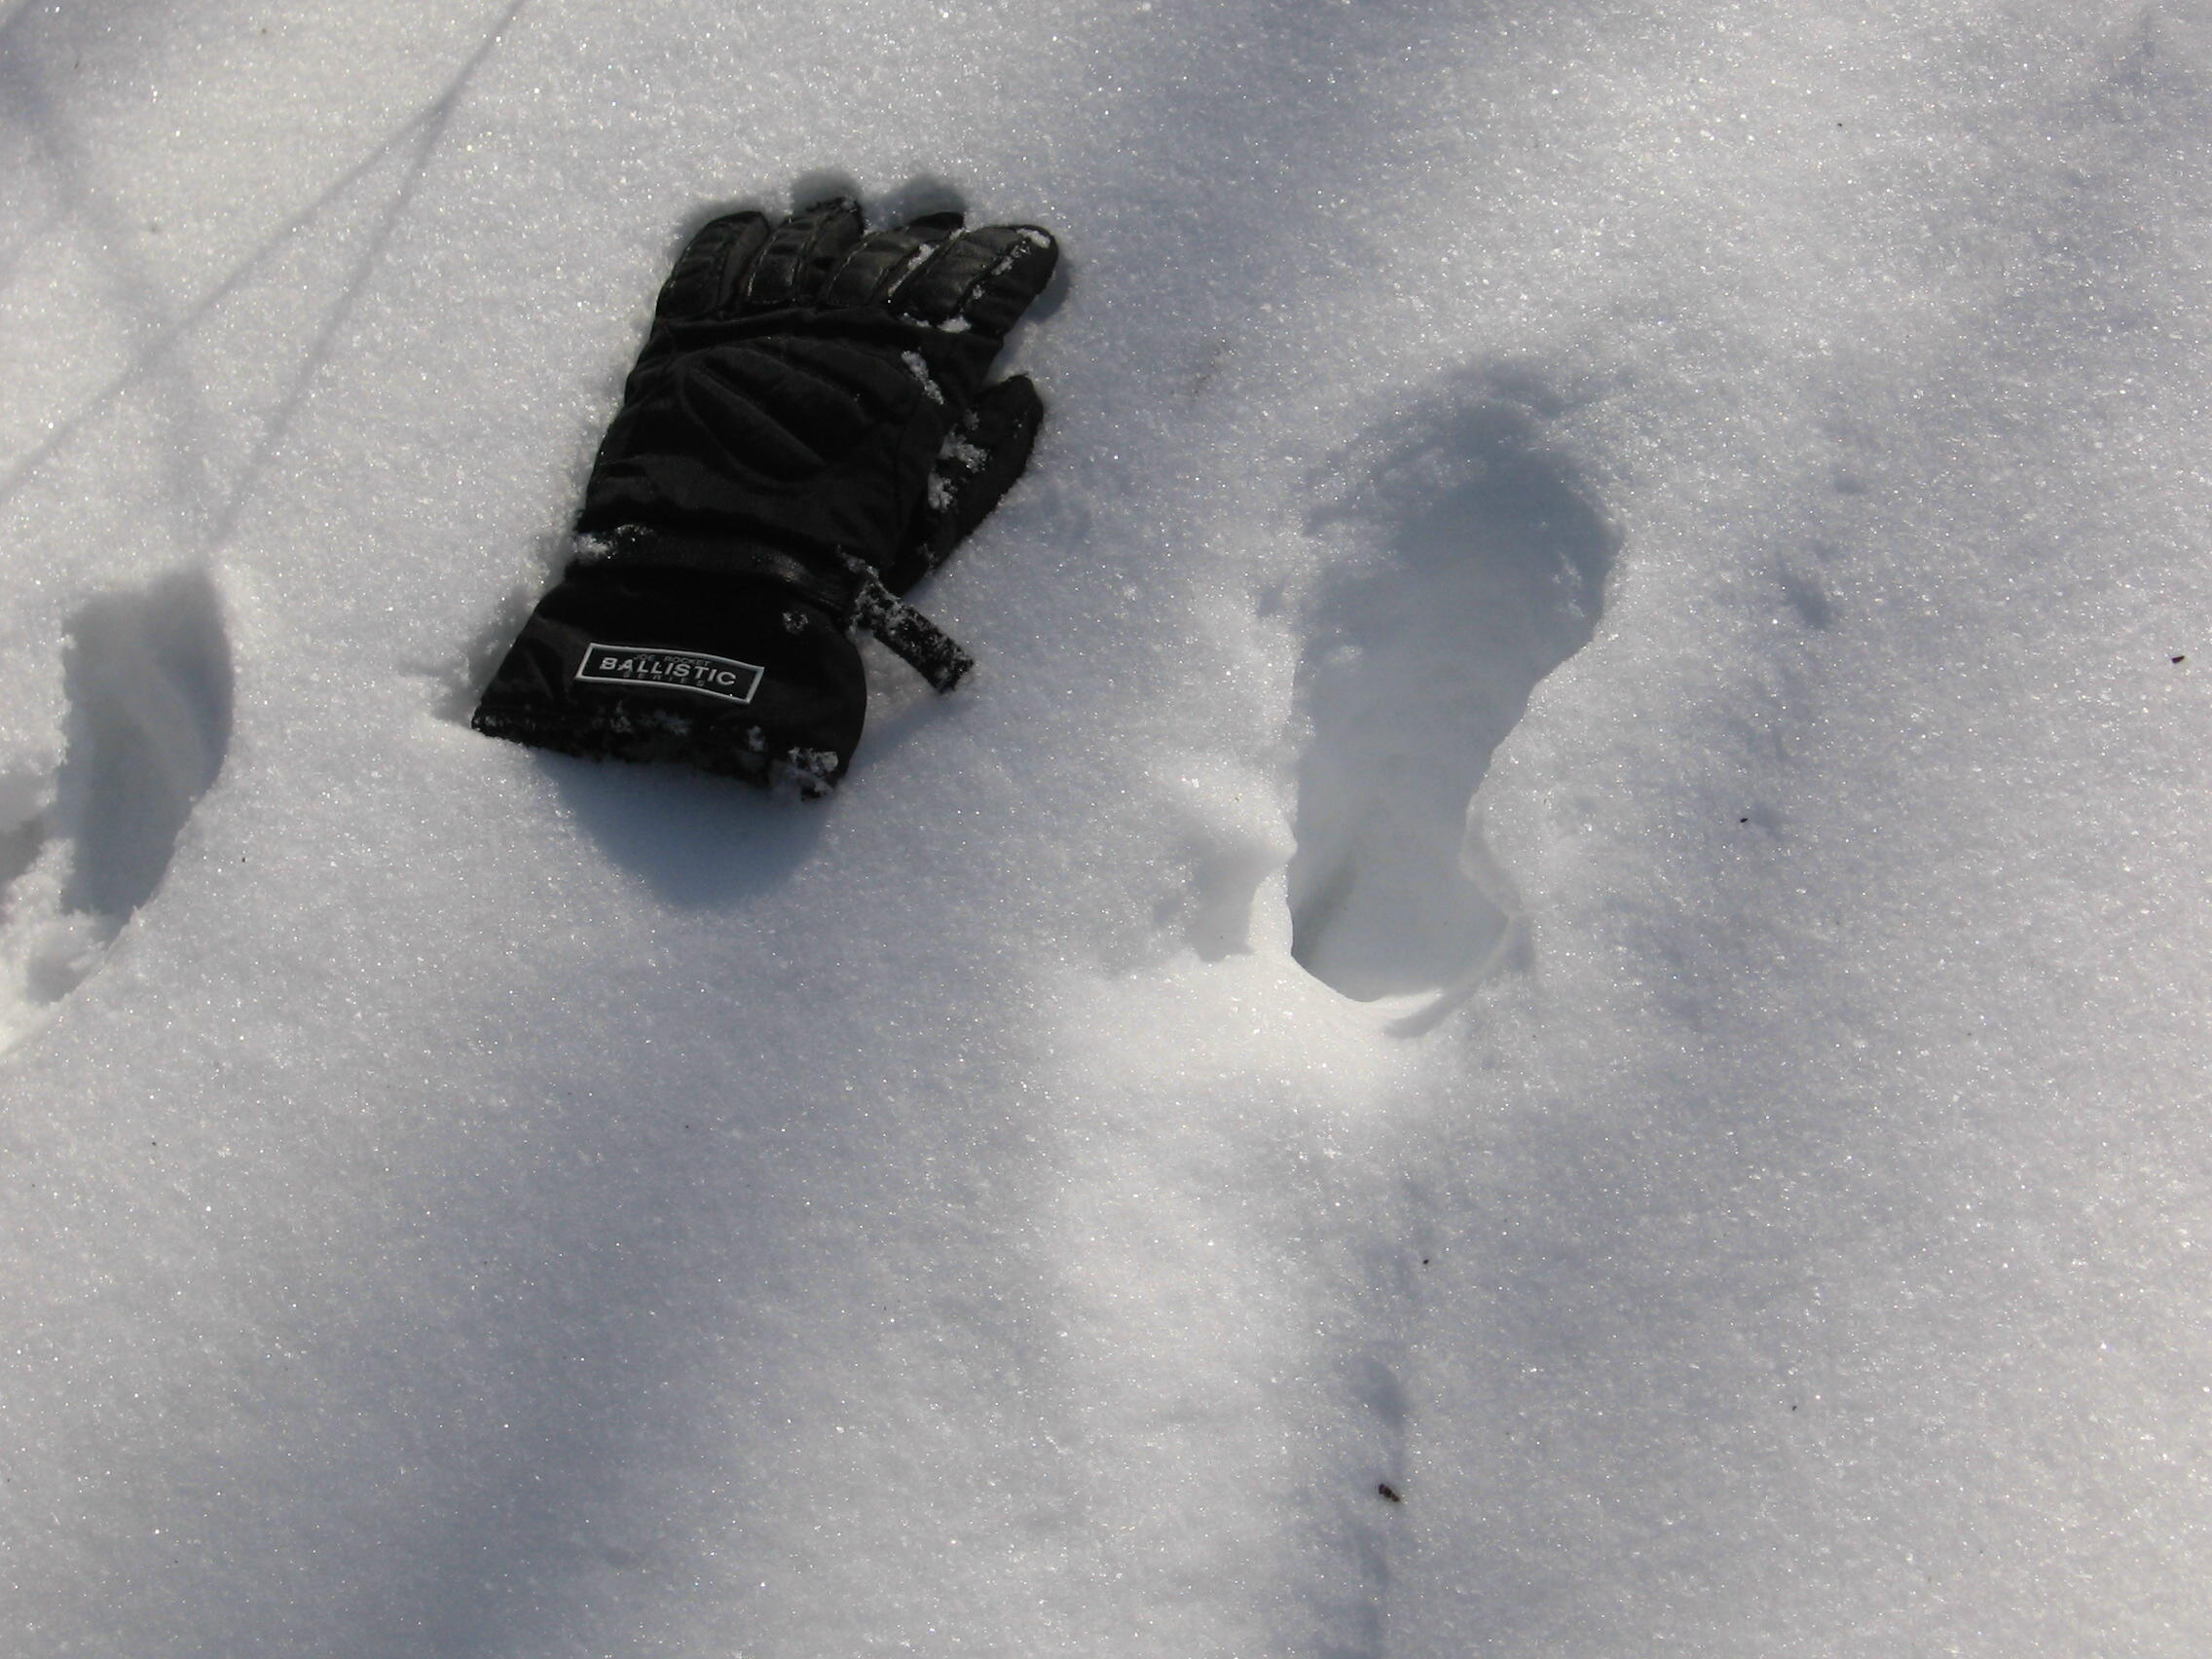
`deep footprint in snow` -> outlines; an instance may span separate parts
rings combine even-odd
[[[1618,537],[1565,455],[1544,442],[1544,424],[1562,406],[1527,374],[1491,372],[1456,383],[1431,408],[1373,436],[1342,462],[1336,497],[1308,526],[1347,542],[1346,569],[1316,596],[1298,688],[1312,733],[1299,769],[1295,854],[1287,870],[1295,959],[1326,983],[1358,1001],[1460,984],[1492,955],[1510,922],[1467,820],[1470,802],[1493,751],[1521,717],[1535,683],[1592,637]]]
[[[62,664],[67,706],[64,756],[48,789],[33,771],[0,771],[0,1042],[13,1041],[91,974],[129,918],[159,889],[187,818],[221,767],[231,729],[232,672],[218,598],[204,573],[184,571],[142,588],[96,597],[79,609],[69,628]]]

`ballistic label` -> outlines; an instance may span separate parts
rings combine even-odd
[[[594,644],[587,646],[575,680],[685,690],[739,704],[749,703],[757,690],[764,672],[760,666],[704,653],[654,647]]]

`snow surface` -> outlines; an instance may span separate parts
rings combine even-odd
[[[2207,1122],[2212,7],[2198,0],[1897,0],[1880,7],[1599,0],[1135,0],[648,6],[618,0],[0,0],[0,1001],[6,1259],[0,1273],[0,1650],[47,1656],[1078,1655],[2197,1655],[2212,1649],[2212,1130]],[[543,758],[465,730],[469,693],[559,557],[583,470],[683,232],[728,203],[787,204],[843,183],[886,214],[944,206],[1053,228],[1070,276],[1011,351],[1051,406],[1033,472],[923,599],[983,667],[943,702],[878,655],[875,723],[845,788],[810,810],[699,780]]]

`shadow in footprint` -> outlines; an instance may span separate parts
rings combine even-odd
[[[232,678],[227,641],[215,593],[204,573],[185,571],[142,590],[101,596],[80,609],[70,631],[64,677],[69,708],[68,748],[57,785],[55,818],[75,843],[63,908],[112,919],[117,929],[159,888],[188,816],[220,769],[231,728]]]
[[[10,792],[17,809],[0,830],[0,873],[9,874],[4,950],[20,1010],[57,1002],[83,981],[133,913],[153,896],[166,872],[184,824],[221,766],[231,729],[232,677],[227,640],[215,590],[203,572],[183,571],[140,589],[95,597],[78,611],[69,628],[63,665],[67,708],[64,757],[42,807],[23,779]],[[0,1018],[1,1038],[21,1023]]]
[[[1469,804],[1493,751],[1521,717],[1535,683],[1592,637],[1618,537],[1565,454],[1545,443],[1545,425],[1564,406],[1530,374],[1493,369],[1455,379],[1429,406],[1375,434],[1334,463],[1329,501],[1310,516],[1308,529],[1344,539],[1351,556],[1313,600],[1298,687],[1311,736],[1299,769],[1295,854],[1287,870],[1295,959],[1340,993],[1361,1001],[1455,986],[1478,972],[1503,940],[1510,919],[1468,821]]]

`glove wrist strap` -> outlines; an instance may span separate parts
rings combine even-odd
[[[976,664],[973,657],[918,610],[891,592],[873,571],[858,560],[852,560],[859,585],[851,614],[852,624],[866,630],[918,673],[939,693],[950,692]]]

